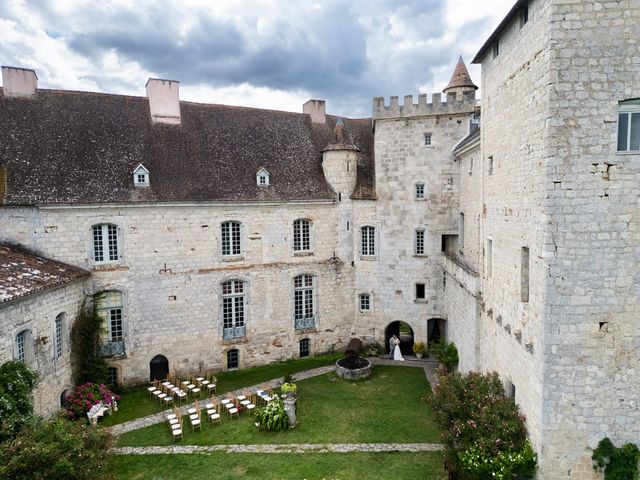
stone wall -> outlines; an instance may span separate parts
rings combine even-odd
[[[48,290],[9,302],[0,305],[0,313],[2,327],[0,331],[0,363],[15,360],[15,339],[17,334],[25,330],[31,331],[26,338],[27,365],[38,373],[38,381],[33,393],[34,410],[37,414],[46,416],[54,413],[61,407],[60,398],[64,391],[72,388],[69,332],[80,311],[84,298],[82,281],[80,280],[63,287]],[[55,342],[56,335],[55,324],[56,316],[63,314],[62,345],[62,356],[56,357]]]

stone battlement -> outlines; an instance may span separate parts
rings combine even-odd
[[[449,93],[444,102],[440,93],[432,93],[432,103],[427,102],[427,94],[418,94],[418,104],[413,104],[413,95],[404,95],[404,104],[400,105],[397,96],[391,96],[389,105],[385,105],[385,97],[374,97],[373,102],[373,111],[372,116],[374,120],[388,118],[429,115],[444,114],[467,113],[473,111],[476,105],[475,92],[471,91],[461,95],[457,95],[453,92]]]

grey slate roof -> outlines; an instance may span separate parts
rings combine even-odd
[[[322,169],[322,149],[333,141],[337,117],[327,116],[326,124],[311,123],[309,115],[260,109],[181,102],[181,126],[151,124],[147,98],[141,97],[39,89],[33,99],[8,98],[0,94],[0,163],[6,167],[7,181],[5,203],[9,205],[118,203],[135,202],[312,200],[334,199],[335,194],[326,181]],[[358,151],[358,176],[355,198],[374,198],[373,139],[370,119],[344,120],[345,127]],[[132,172],[140,162],[150,171],[151,188],[134,188]],[[271,186],[260,188],[256,185],[255,174],[260,165],[269,171]]]
[[[0,304],[42,291],[51,288],[66,284],[74,280],[90,275],[85,270],[41,257],[33,253],[23,249],[5,244],[0,244]]]

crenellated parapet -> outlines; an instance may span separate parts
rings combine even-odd
[[[451,92],[444,99],[440,93],[432,94],[431,102],[428,102],[427,94],[418,94],[418,104],[413,103],[414,95],[405,95],[403,104],[399,105],[399,100],[397,96],[391,96],[389,104],[386,106],[384,97],[374,97],[373,102],[373,111],[372,116],[373,120],[435,115],[467,113],[473,112],[476,104],[475,95],[475,90],[462,94]]]

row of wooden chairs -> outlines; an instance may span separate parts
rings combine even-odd
[[[172,435],[173,440],[182,439],[183,423],[182,417],[178,407],[174,405],[172,413],[167,415],[167,419]]]

